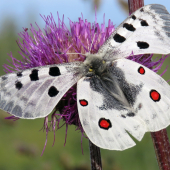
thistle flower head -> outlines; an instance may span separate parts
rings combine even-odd
[[[23,32],[19,33],[19,35],[22,39],[17,42],[19,46],[21,51],[19,52],[23,59],[20,61],[15,58],[10,54],[12,61],[8,61],[14,66],[4,65],[5,72],[10,72],[22,70],[39,66],[55,64],[77,61],[84,61],[84,56],[78,53],[84,54],[88,52],[92,53],[96,53],[100,47],[108,38],[114,30],[114,25],[109,19],[107,28],[105,25],[105,20],[100,26],[97,22],[97,17],[94,23],[92,24],[86,20],[83,19],[83,16],[76,22],[69,21],[70,28],[68,29],[64,23],[64,16],[61,21],[58,14],[58,25],[54,20],[52,14],[46,17],[42,15],[42,17],[46,24],[43,32],[37,25],[38,29],[36,29],[31,25],[30,30],[33,36],[29,35],[27,27]],[[78,114],[76,99],[76,84],[66,93],[57,105],[53,112],[51,117],[51,121],[49,121],[47,116],[44,121],[44,127],[47,135],[51,126],[54,133],[55,138],[55,130],[63,126],[60,124],[60,120],[64,120],[64,123],[68,129],[68,125],[76,125],[77,129],[81,131],[83,136],[84,131],[81,125]],[[141,55],[137,56],[130,55],[129,59],[135,61],[144,65],[156,71],[160,68],[163,61],[164,61],[165,57],[157,61],[151,61],[152,55],[145,57]],[[66,54],[68,53],[76,53],[74,54]],[[8,118],[15,118],[13,116]],[[45,145],[46,147],[47,138]],[[48,124],[50,123],[50,127]],[[67,136],[67,129],[66,134]]]

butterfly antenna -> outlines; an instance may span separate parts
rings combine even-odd
[[[87,54],[78,53],[61,53],[64,54],[79,54],[87,56],[85,55]]]
[[[65,54],[79,54],[84,55],[86,54],[78,53],[62,53]]]
[[[78,54],[85,55],[87,54],[79,53],[64,53],[58,52],[60,53],[54,52],[57,54],[63,55],[64,54]]]
[[[95,27],[94,35],[92,41],[89,51],[89,53],[90,53],[94,40],[95,36],[97,32],[97,27]]]
[[[90,53],[94,40],[95,36],[97,32],[97,27],[95,27],[95,29],[92,41],[89,51],[89,53]],[[88,54],[76,53],[65,53],[57,52],[59,53],[56,52],[54,53],[61,54],[80,54],[86,56]]]

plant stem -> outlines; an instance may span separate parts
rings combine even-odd
[[[157,132],[151,132],[151,136],[153,141],[155,151],[157,159],[157,160],[159,167],[160,170],[170,170],[170,146],[168,137],[166,129],[164,129]],[[128,0],[129,10],[130,15],[132,13],[143,6],[144,6],[144,0]]]
[[[154,144],[154,147],[158,163],[160,170],[170,170],[170,147],[169,140],[168,138],[166,129],[162,129],[164,130],[161,130],[157,132],[151,132],[151,136]]]
[[[100,148],[95,145],[89,140],[90,155],[91,163],[91,170],[102,170],[102,164],[101,159]]]
[[[144,6],[144,0],[128,0],[129,11],[130,15],[132,13],[143,6]]]

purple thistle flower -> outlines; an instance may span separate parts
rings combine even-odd
[[[78,53],[84,54],[88,52],[92,53],[96,53],[100,47],[108,38],[114,30],[114,25],[109,19],[108,23],[108,27],[105,27],[105,18],[100,27],[97,22],[97,18],[95,19],[95,23],[92,24],[85,20],[81,17],[78,22],[72,22],[70,19],[70,31],[64,23],[64,16],[61,21],[58,14],[58,24],[56,24],[52,15],[50,16],[42,16],[46,24],[44,32],[39,28],[37,24],[38,30],[37,30],[31,25],[30,29],[32,36],[28,34],[28,30],[26,27],[19,35],[22,39],[22,41],[18,40],[18,44],[20,48],[20,54],[23,58],[22,61],[16,59],[10,54],[12,61],[8,61],[14,66],[4,65],[5,72],[10,72],[17,71],[39,66],[55,64],[77,61],[84,61],[84,56]],[[66,125],[66,137],[67,133],[68,125],[74,125],[77,127],[76,130],[80,130],[83,136],[85,137],[83,129],[80,122],[77,108],[76,95],[76,84],[66,93],[57,105],[53,112],[51,117],[51,121],[49,121],[47,116],[44,121],[44,128],[46,131],[46,138],[45,147],[47,143],[47,138],[48,132],[51,128],[54,133],[54,142],[55,140],[55,130],[60,128],[64,125]],[[164,60],[165,60],[166,56],[156,61],[151,61],[152,55],[145,57],[141,55],[136,56],[130,55],[128,59],[135,61],[144,65],[156,72],[161,67]],[[11,116],[6,119],[12,119],[17,120],[18,118]],[[64,119],[65,123],[62,125],[60,125],[60,120]],[[77,53],[75,54],[66,54],[68,53]],[[48,125],[50,122],[50,126]]]

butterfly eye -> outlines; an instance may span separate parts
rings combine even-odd
[[[89,72],[92,72],[94,70],[91,68],[89,68]]]
[[[93,70],[93,68],[91,64],[89,67],[89,72],[92,72]]]

